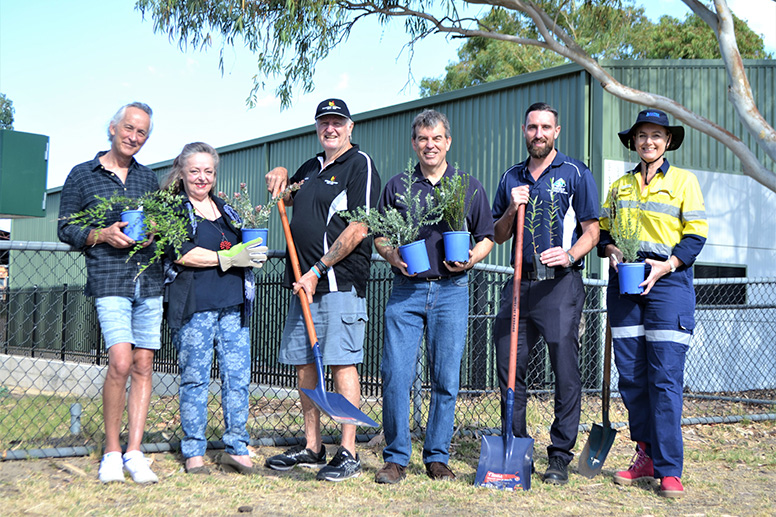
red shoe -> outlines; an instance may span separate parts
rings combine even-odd
[[[680,478],[671,476],[663,477],[660,484],[659,495],[664,497],[675,498],[683,497],[684,491]]]
[[[641,480],[653,480],[654,476],[653,461],[645,452],[646,445],[642,442],[638,442],[637,451],[632,464],[628,470],[615,472],[613,480],[617,484],[627,486],[635,483]]]

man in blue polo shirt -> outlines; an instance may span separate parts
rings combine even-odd
[[[533,221],[524,228],[523,264],[513,265],[522,269],[518,350],[513,428],[516,437],[528,437],[526,427],[526,373],[530,351],[541,335],[545,338],[555,379],[555,418],[551,428],[551,444],[548,448],[549,466],[544,476],[544,482],[564,485],[568,480],[567,464],[572,460],[580,416],[581,386],[578,362],[579,328],[585,297],[581,273],[583,257],[598,243],[599,233],[597,188],[590,171],[584,163],[566,156],[554,148],[554,143],[559,135],[558,112],[546,103],[535,103],[528,108],[522,128],[529,156],[525,161],[513,166],[504,173],[499,183],[492,210],[495,226],[495,241],[500,244],[515,236],[515,223],[518,206],[537,198],[527,209],[526,219]],[[503,287],[500,310],[496,319],[494,330],[503,418],[508,376],[513,283],[511,278]],[[535,247],[540,253],[541,263],[553,269],[554,278],[538,281],[532,262]],[[515,244],[513,239],[512,258]]]
[[[420,228],[419,239],[425,239],[431,268],[411,277],[396,248],[391,247],[383,237],[375,238],[375,248],[392,266],[395,277],[385,313],[385,337],[382,363],[383,393],[383,424],[386,442],[383,454],[385,464],[376,474],[375,482],[393,484],[402,480],[411,455],[409,420],[410,389],[415,375],[420,346],[425,334],[432,393],[423,452],[423,459],[428,476],[434,479],[454,479],[456,475],[448,468],[449,448],[453,432],[455,403],[459,387],[460,364],[466,339],[469,301],[468,270],[487,256],[493,245],[493,223],[485,190],[477,179],[470,177],[467,195],[467,225],[476,243],[470,251],[468,262],[444,262],[442,233],[450,229],[445,221]],[[442,179],[464,174],[448,164],[445,157],[452,143],[449,121],[442,113],[426,109],[413,120],[411,144],[419,159],[413,174],[413,191],[419,190],[423,199],[439,187]],[[408,208],[397,200],[397,194],[404,190],[402,174],[390,179],[383,192],[379,207],[392,206],[403,212]]]

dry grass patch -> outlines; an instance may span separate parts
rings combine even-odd
[[[572,464],[570,483],[563,488],[544,484],[539,474],[533,476],[531,492],[505,493],[472,486],[479,455],[479,441],[459,438],[454,444],[450,465],[459,477],[455,482],[434,482],[426,478],[417,442],[406,480],[396,486],[376,485],[372,478],[382,464],[381,446],[359,446],[364,472],[359,478],[338,483],[317,482],[314,471],[299,468],[283,474],[263,468],[261,475],[250,477],[221,473],[213,467],[214,450],[207,459],[214,471],[210,476],[189,476],[183,473],[178,455],[155,453],[153,469],[161,476],[159,485],[139,486],[131,483],[103,486],[97,480],[98,457],[0,462],[0,495],[3,515],[145,515],[162,516],[237,515],[240,508],[251,510],[253,515],[484,515],[640,515],[673,516],[772,515],[776,500],[776,422],[764,422],[747,424],[692,426],[684,428],[686,459],[684,480],[687,491],[686,497],[675,502],[658,497],[652,485],[621,488],[610,481],[614,470],[628,465],[633,452],[627,429],[620,431],[601,475],[591,480],[576,475],[576,462]],[[538,473],[547,467],[547,435],[536,434],[535,460]],[[255,461],[262,465],[266,457],[282,450],[274,447],[258,447]],[[588,436],[579,435],[578,453]]]

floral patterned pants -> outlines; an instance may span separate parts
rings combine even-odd
[[[241,326],[240,305],[224,309],[198,312],[184,321],[183,326],[173,333],[173,342],[178,354],[178,361],[181,374],[180,391],[180,406],[181,424],[184,434],[181,444],[182,455],[186,458],[204,455],[207,447],[206,429],[208,412],[207,406],[214,347],[220,370],[222,406],[225,427],[223,436],[226,452],[233,455],[247,455],[249,438],[246,428],[248,416],[248,388],[250,377],[250,341],[248,328]]]

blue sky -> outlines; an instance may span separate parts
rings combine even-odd
[[[137,158],[146,165],[174,157],[185,143],[200,139],[218,147],[310,124],[316,104],[328,96],[344,97],[354,114],[417,99],[420,78],[441,75],[449,61],[454,61],[461,42],[435,35],[418,44],[410,69],[406,50],[401,52],[406,39],[402,24],[393,22],[386,30],[371,21],[355,29],[349,40],[317,67],[314,93],[295,97],[292,107],[282,112],[270,86],[262,95],[258,107],[248,110],[245,101],[251,87],[255,61],[252,55],[241,49],[226,49],[224,76],[218,72],[218,49],[182,52],[163,35],[154,34],[151,20],[143,21],[132,0],[37,0],[0,0],[0,90],[15,103],[15,130],[50,136],[49,187],[60,186],[73,165],[92,158],[97,151],[108,147],[105,130],[108,120],[119,106],[137,99],[149,103],[155,111],[153,134]],[[771,0],[729,0],[732,9],[758,32],[765,35],[769,50],[776,51],[776,3]],[[654,19],[665,13],[683,18],[689,9],[677,0],[646,1],[648,15]]]

